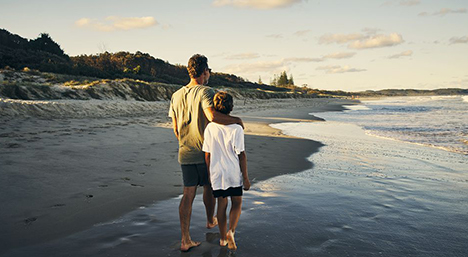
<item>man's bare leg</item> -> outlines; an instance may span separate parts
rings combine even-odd
[[[189,228],[190,230],[190,224],[192,209],[192,205],[196,194],[197,186],[193,186],[189,187],[184,187],[183,196],[180,203],[179,208],[179,216],[180,220],[181,230],[182,237],[180,251],[187,251],[191,248],[200,245],[200,242],[195,242],[191,240],[190,233]]]
[[[226,236],[228,244],[228,248],[232,250],[236,250],[237,248],[234,236],[237,225],[240,217],[242,205],[242,196],[231,196],[231,202],[232,204],[229,217],[229,231],[228,231]]]
[[[228,203],[228,198],[218,197],[218,206],[217,211],[218,223],[220,234],[220,244],[221,246],[225,246],[227,244],[227,240],[226,236],[227,232],[227,218],[226,211]]]
[[[207,223],[206,227],[209,229],[216,227],[218,223],[217,219],[214,215],[216,203],[216,201],[213,195],[213,191],[212,190],[211,185],[204,185],[203,200],[205,206],[207,218]]]

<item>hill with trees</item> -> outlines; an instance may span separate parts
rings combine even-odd
[[[40,34],[38,38],[29,40],[17,35],[11,33],[4,29],[0,29],[0,68],[9,67],[17,70],[21,70],[27,68],[44,72],[93,77],[105,79],[119,79],[128,78],[142,80],[150,82],[158,82],[183,85],[189,82],[189,76],[185,66],[181,65],[174,65],[145,53],[139,52],[134,53],[124,52],[111,53],[107,52],[94,55],[90,55],[68,56],[54,40],[46,33]],[[210,79],[210,85],[214,87],[223,87],[259,89],[281,92],[286,92],[290,90],[264,84],[253,83],[235,75],[223,73],[214,73]]]

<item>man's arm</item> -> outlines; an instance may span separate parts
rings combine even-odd
[[[237,156],[239,156],[239,160],[241,171],[243,178],[243,182],[244,190],[249,190],[251,185],[248,177],[247,164],[247,158],[244,150]]]
[[[212,107],[207,107],[209,108],[204,109],[204,113],[207,118],[210,122],[212,122],[224,125],[237,124],[241,125],[244,129],[244,125],[242,121],[239,117],[236,117],[224,114],[217,111]]]
[[[172,117],[173,129],[173,131],[178,140],[179,140],[179,136],[178,132],[177,121],[175,117]]]
[[[205,160],[207,168],[208,174],[208,178],[211,182],[210,175],[210,153],[206,152],[205,153]]]

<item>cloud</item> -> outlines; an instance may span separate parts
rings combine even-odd
[[[285,63],[298,62],[322,62],[328,59],[345,59],[353,57],[356,53],[354,52],[337,52],[331,54],[325,55],[319,58],[298,57],[292,58],[286,58],[283,60]]]
[[[271,35],[266,35],[266,37],[271,38],[280,39],[278,38],[283,38],[283,35],[281,34],[269,34]]]
[[[375,34],[380,29],[366,28],[362,30],[367,34],[358,33],[348,34],[325,34],[319,38],[319,44],[330,44],[334,43],[341,44],[349,43],[348,48],[355,49],[362,49],[384,47],[392,46],[400,44],[404,42],[402,36],[396,33],[392,33],[388,35],[384,35],[380,34],[379,35]]]
[[[392,6],[398,3],[399,6],[413,6],[418,5],[422,2],[419,0],[402,0],[400,1],[388,1],[384,2],[381,6]]]
[[[380,31],[381,31],[381,29],[375,28],[365,28],[361,30],[366,33],[368,35],[373,35]]]
[[[152,17],[128,17],[108,16],[104,21],[100,21],[95,19],[85,18],[80,19],[75,22],[76,27],[89,28],[100,31],[104,31],[129,30],[136,29],[145,28],[158,25],[158,22]]]
[[[340,66],[320,66],[315,69],[318,70],[323,70],[328,74],[336,74],[352,72],[362,72],[367,70],[363,69],[351,68],[350,66],[346,65],[342,67]]]
[[[389,35],[378,35],[372,36],[368,38],[360,40],[357,40],[348,45],[348,48],[357,49],[363,49],[376,48],[394,46],[400,44],[404,42],[402,36],[396,33],[392,33]]]
[[[338,52],[334,53],[323,56],[323,59],[345,59],[353,57],[356,53],[354,52]]]
[[[409,50],[407,51],[406,51],[393,55],[392,55],[387,58],[392,59],[397,59],[401,57],[411,56],[413,53],[413,51]]]
[[[443,8],[439,11],[434,13],[433,15],[445,16],[447,14],[465,13],[467,13],[467,9],[463,8],[457,9],[458,10],[454,10],[447,8]]]
[[[419,5],[421,1],[419,0],[403,0],[399,2],[399,5],[404,6],[410,6]]]
[[[444,16],[448,14],[460,14],[467,13],[467,9],[465,8],[454,9],[446,8],[442,8],[442,9],[438,11],[431,14],[427,12],[422,12],[417,15],[422,17],[429,16]]]
[[[366,36],[362,34],[356,33],[354,34],[328,34],[324,35],[319,38],[319,43],[322,44],[330,44],[334,43],[341,44],[356,40],[358,40],[366,38]]]
[[[274,61],[269,61],[247,62],[239,64],[235,64],[229,65],[223,68],[223,70],[229,73],[243,75],[245,76],[257,74],[261,72],[274,73],[278,73],[284,71],[290,71],[289,66],[295,63],[301,63],[322,62],[328,59],[342,59],[349,58],[353,57],[356,53],[352,52],[344,53],[346,52],[339,52],[335,53],[329,54],[320,58],[298,57],[292,57]],[[324,67],[336,67],[336,70],[327,71],[327,73],[336,73],[353,72],[366,71],[362,69],[355,69],[345,65],[342,69],[340,66],[321,66]],[[257,58],[258,54],[252,53],[247,53],[245,54],[233,55],[229,57],[240,57],[245,55],[247,57],[253,57]],[[242,58],[226,58],[229,59],[244,59]]]
[[[291,62],[321,62],[325,60],[322,58],[310,58],[300,57],[298,58],[286,58],[285,57],[284,62],[290,63]]]
[[[255,53],[240,53],[242,54],[238,54],[227,56],[226,59],[235,60],[253,59],[259,58],[260,56],[259,54]]]
[[[294,4],[301,3],[303,0],[216,0],[211,4],[216,7],[228,6],[232,6],[238,8],[243,8],[260,9],[264,10],[271,9],[284,8],[293,6]]]
[[[451,43],[449,44],[464,44],[468,43],[468,36],[464,36],[462,37],[454,37],[450,38],[449,42]]]
[[[279,61],[262,61],[254,63],[247,63],[231,65],[226,66],[223,70],[224,70],[228,73],[237,74],[242,74],[249,75],[256,74],[259,72],[278,73],[285,70],[289,70],[289,69],[283,59]]]
[[[295,31],[294,35],[297,36],[301,37],[304,36],[310,32],[312,31],[310,30],[301,30],[296,32]]]

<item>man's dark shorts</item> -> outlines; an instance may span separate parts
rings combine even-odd
[[[195,164],[181,165],[182,172],[184,185],[185,187],[192,186],[196,186],[201,185],[199,186],[209,185],[210,180],[209,182],[207,167],[205,163],[201,164]]]

